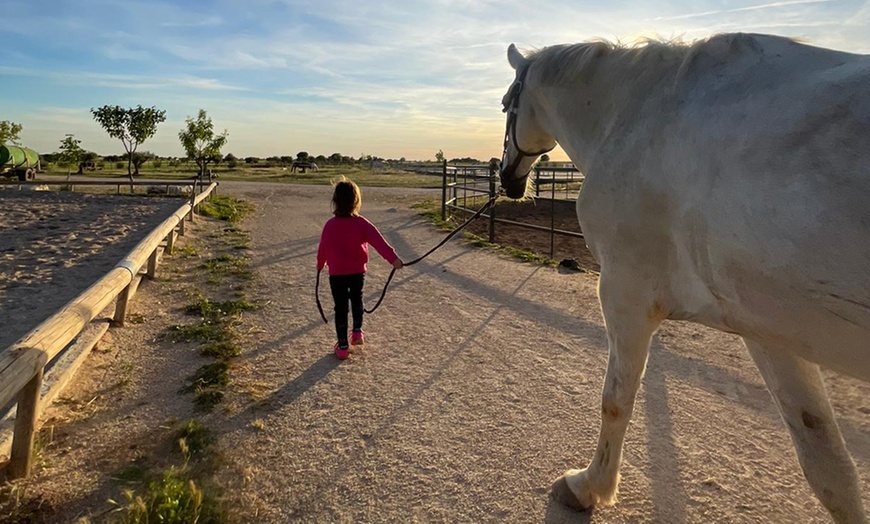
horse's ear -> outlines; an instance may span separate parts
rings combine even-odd
[[[521,66],[525,63],[526,59],[518,50],[512,42],[509,47],[507,51],[508,60],[510,64],[514,70],[519,70]]]

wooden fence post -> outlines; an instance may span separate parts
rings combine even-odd
[[[167,243],[166,250],[167,254],[172,255],[174,250],[174,245],[176,238],[177,234],[174,228],[167,237]]]
[[[147,265],[147,271],[146,273],[149,279],[154,279],[156,275],[157,263],[158,259],[159,247],[154,249],[152,253],[149,257]]]
[[[131,286],[133,286],[133,282],[131,282],[117,296],[113,320],[113,326],[122,327],[124,326],[126,314],[131,292]]]
[[[18,395],[18,399],[10,461],[8,468],[10,478],[14,479],[23,478],[29,475],[32,467],[33,457],[33,446],[36,429],[38,411],[44,368],[40,368],[35,375],[25,386]]]

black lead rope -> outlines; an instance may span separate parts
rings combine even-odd
[[[494,204],[497,197],[493,196],[484,205],[462,224],[455,229],[436,245],[421,256],[409,262],[404,263],[403,266],[410,266],[418,263],[442,246],[454,236],[482,214]],[[370,314],[374,312],[380,305],[384,298],[389,285],[396,272],[396,268],[393,268],[388,277],[378,300],[374,306],[370,309],[364,309],[365,313]],[[318,270],[316,278],[315,291],[315,295],[317,307],[324,322],[328,324],[328,320],[326,317],[319,298],[319,288],[321,271]]]

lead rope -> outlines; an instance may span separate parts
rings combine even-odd
[[[421,256],[409,262],[403,264],[403,266],[410,266],[418,263],[442,246],[454,236],[482,214],[493,205],[497,197],[493,196],[484,205],[462,224],[455,229],[436,245]],[[381,304],[385,296],[388,287],[397,269],[393,268],[388,277],[378,300],[374,306],[370,309],[364,309],[365,313],[370,314],[374,312]],[[328,320],[326,317],[319,298],[319,288],[321,271],[319,269],[316,277],[315,292],[316,304],[323,321],[328,324]]]

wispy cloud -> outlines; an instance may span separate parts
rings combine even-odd
[[[835,2],[840,0],[789,0],[791,1],[776,2],[730,9],[720,10],[716,10],[665,17],[656,17],[651,19],[651,21],[671,21],[702,17],[716,16],[726,14],[786,7],[798,5],[819,4]]]

